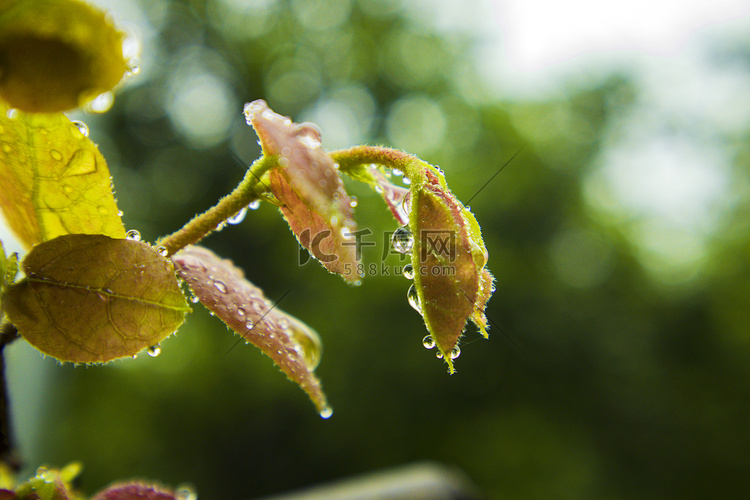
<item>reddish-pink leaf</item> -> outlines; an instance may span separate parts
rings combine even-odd
[[[226,259],[222,259],[208,249],[198,246],[188,246],[172,257],[178,272],[201,302],[233,330],[270,357],[289,378],[305,390],[324,418],[330,417],[331,412],[319,382],[313,372],[319,361],[321,346],[317,334],[301,321],[273,306],[260,289],[246,279],[242,270]]]
[[[245,105],[246,120],[256,130],[265,154],[279,157],[278,162],[282,166],[269,172],[270,190],[280,203],[282,213],[301,244],[331,272],[339,274],[351,283],[359,282],[355,243],[352,233],[357,229],[350,200],[334,162],[321,146],[321,138],[319,128],[311,123],[294,124],[290,119],[272,112],[264,101],[258,100]]]
[[[91,500],[133,500],[137,499],[150,500],[179,500],[180,497],[176,496],[174,492],[161,486],[135,482],[133,483],[123,483],[115,484],[96,494]]]

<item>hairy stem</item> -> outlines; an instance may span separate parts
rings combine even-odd
[[[9,323],[5,323],[0,331],[0,383],[2,384],[0,388],[0,462],[4,463],[10,470],[17,472],[20,468],[20,462],[15,453],[12,435],[12,429],[10,419],[9,402],[5,372],[4,347],[19,338],[17,328]]]
[[[338,164],[341,171],[348,174],[356,174],[356,168],[366,164],[377,164],[385,166],[389,168],[397,168],[409,174],[417,170],[415,167],[423,162],[415,156],[396,149],[376,146],[366,146],[362,145],[346,149],[328,152],[332,159]]]
[[[228,195],[222,198],[216,205],[205,212],[195,217],[176,232],[157,241],[157,245],[164,246],[170,256],[188,245],[196,243],[215,230],[218,226],[237,213],[252,202],[258,199],[267,189],[261,181],[263,174],[270,168],[277,164],[277,157],[264,155],[253,163],[249,168],[240,184]]]

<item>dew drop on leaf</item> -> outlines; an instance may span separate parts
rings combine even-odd
[[[157,357],[161,352],[161,348],[159,344],[157,344],[147,348],[147,352],[149,356],[153,357]]]
[[[358,200],[356,196],[350,196],[350,207],[354,208],[357,207],[358,203]]]
[[[141,237],[141,236],[138,230],[132,229],[128,231],[127,230],[126,237],[127,239],[135,241],[140,241]]]
[[[76,126],[79,131],[84,137],[88,137],[89,135],[89,129],[86,123],[85,123],[81,121],[75,120],[71,122]]]
[[[257,210],[260,206],[260,200],[255,200],[249,204],[248,207],[251,210]]]
[[[214,281],[214,286],[219,292],[223,293],[227,293],[227,288],[224,282],[220,281]]]
[[[158,246],[155,250],[159,255],[163,257],[167,257],[168,255],[168,250],[166,247],[162,246]]]
[[[413,283],[408,290],[407,295],[408,301],[412,308],[414,308],[417,312],[422,313],[422,309],[419,298],[417,290]]]
[[[459,357],[461,353],[459,346],[455,346],[451,352],[450,353],[450,357],[451,359],[455,359]]]
[[[329,405],[322,410],[321,409],[320,414],[321,418],[325,419],[329,419],[333,414],[333,410]]]
[[[423,346],[427,349],[433,349],[436,345],[434,340],[431,335],[428,335],[423,338],[422,342]]]
[[[406,278],[411,280],[414,279],[415,275],[414,269],[412,265],[410,264],[406,264],[403,269],[403,276]]]
[[[244,207],[238,212],[232,216],[227,219],[227,223],[234,225],[239,224],[243,221],[246,215],[248,208],[249,207]]]
[[[411,232],[407,226],[402,226],[395,231],[392,236],[392,244],[394,249],[398,252],[403,254],[408,253],[413,248],[414,240]]]
[[[175,492],[175,498],[178,500],[197,500],[198,496],[193,485],[183,484],[178,486]]]

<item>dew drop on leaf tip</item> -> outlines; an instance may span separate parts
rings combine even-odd
[[[436,345],[434,340],[431,335],[428,335],[423,338],[422,342],[423,346],[427,349],[433,349]]]
[[[139,232],[139,231],[132,229],[126,232],[126,239],[128,239],[134,241],[139,241],[141,240],[141,236]]]
[[[320,412],[320,417],[324,419],[330,419],[333,414],[333,409],[329,406],[324,407]]]

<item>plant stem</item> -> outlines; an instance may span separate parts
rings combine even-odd
[[[362,145],[346,149],[328,152],[332,159],[338,164],[341,171],[347,173],[354,171],[358,166],[366,164],[379,164],[391,168],[396,168],[408,173],[412,170],[416,164],[423,163],[420,159],[415,156],[396,149],[377,146],[368,146]]]
[[[10,470],[17,472],[20,468],[20,462],[15,453],[12,436],[12,429],[10,419],[9,402],[5,372],[4,347],[19,338],[17,328],[10,323],[6,323],[0,332],[0,383],[2,384],[0,388],[0,461],[9,467]]]
[[[262,183],[261,178],[266,171],[277,164],[277,157],[264,155],[253,163],[249,168],[240,184],[228,195],[224,197],[213,207],[194,218],[177,231],[157,241],[157,246],[164,246],[170,256],[188,245],[196,243],[215,230],[229,218],[236,214],[252,202],[258,199],[261,194],[268,190]]]

